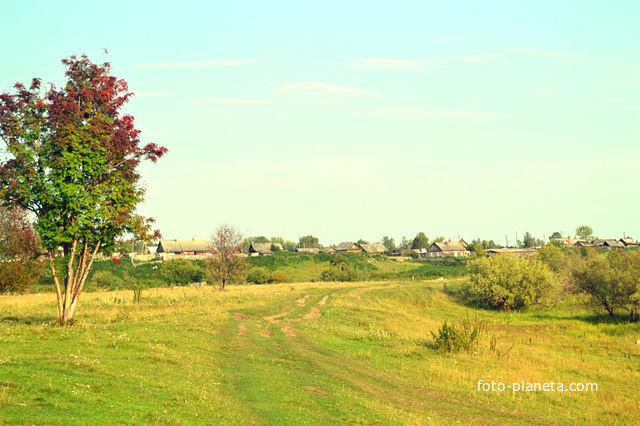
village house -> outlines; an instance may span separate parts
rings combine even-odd
[[[365,253],[374,254],[381,254],[386,252],[387,251],[386,247],[382,244],[377,243],[375,244],[360,244],[360,246]]]
[[[633,238],[626,237],[619,240],[625,247],[637,247],[638,245],[639,244],[632,239]]]
[[[319,253],[319,249],[317,248],[304,248],[300,247],[296,249],[297,254],[298,253],[309,254],[314,254]]]
[[[608,249],[615,248],[623,248],[625,247],[624,243],[621,242],[615,239],[597,239],[593,241],[593,246],[595,247]]]
[[[333,247],[331,246],[327,247],[321,248],[319,250],[319,253],[327,253],[331,254],[335,253],[335,251]]]
[[[162,253],[178,255],[209,255],[214,253],[214,249],[212,245],[211,241],[202,239],[192,239],[190,240],[161,240],[158,245],[156,251],[158,253]]]
[[[258,243],[252,242],[249,248],[249,256],[267,256],[272,255],[274,250],[277,251],[282,251],[283,249],[280,243]]]
[[[577,240],[573,245],[576,247],[582,248],[583,247],[593,247],[593,243],[590,242],[586,240]]]
[[[335,252],[348,252],[353,253],[362,252],[363,250],[361,246],[354,242],[342,242],[334,247]]]
[[[427,250],[426,257],[432,258],[439,257],[467,257],[471,254],[466,248],[466,242],[461,239],[448,239],[441,242],[434,242]]]

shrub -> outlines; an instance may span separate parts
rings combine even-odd
[[[553,244],[547,244],[539,251],[538,256],[539,260],[549,267],[553,272],[558,273],[562,272],[565,268],[567,263],[565,255],[563,249]]]
[[[23,293],[29,289],[42,272],[42,262],[34,259],[20,260],[0,261],[0,293]]]
[[[467,319],[458,327],[454,325],[448,325],[446,321],[442,325],[437,334],[432,332],[431,333],[434,340],[433,343],[434,348],[443,352],[447,352],[451,353],[463,351],[470,352],[477,350],[480,336],[484,329],[484,324],[480,322],[473,323]]]
[[[248,271],[247,276],[247,281],[252,283],[259,284],[264,284],[269,282],[271,275],[267,269],[263,267],[253,267]]]
[[[370,275],[368,267],[356,263],[348,264],[344,262],[331,262],[321,271],[320,280],[325,281],[364,281],[368,279]]]
[[[275,271],[271,273],[269,281],[271,283],[284,283],[288,282],[288,277],[286,274],[281,271]]]
[[[469,263],[471,278],[466,290],[472,300],[490,307],[506,310],[516,310],[542,303],[556,287],[556,279],[552,271],[544,264],[536,259],[529,259],[519,258],[508,255],[495,255],[488,258],[479,258]]]
[[[114,290],[123,288],[125,285],[124,280],[120,278],[112,273],[108,271],[95,271],[91,276],[87,283],[88,290],[92,288],[106,290]]]
[[[186,259],[176,259],[163,262],[160,268],[161,276],[170,284],[185,285],[196,282],[202,282],[206,275],[206,270],[195,261]]]
[[[617,311],[622,310],[629,312],[631,321],[638,321],[640,317],[640,252],[631,253],[627,252],[611,252],[604,258],[585,256],[582,262],[576,262],[572,274],[578,289],[589,294],[597,307],[607,312],[611,317],[615,316]]]

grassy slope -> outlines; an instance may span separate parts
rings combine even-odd
[[[640,332],[639,325],[598,323],[581,308],[580,300],[570,300],[555,309],[516,314],[477,310],[460,305],[452,294],[444,291],[442,281],[425,282],[288,284],[267,286],[238,286],[221,293],[209,287],[147,290],[142,304],[131,304],[131,292],[85,294],[76,325],[64,329],[51,325],[54,311],[53,295],[0,297],[0,423],[120,423],[124,422],[203,423],[334,423],[338,421],[424,424],[433,421],[548,423],[633,423],[640,414],[636,395],[640,386],[640,351],[635,342]],[[497,351],[490,351],[488,335],[483,341],[478,355],[440,355],[424,345],[430,330],[436,330],[442,323],[468,317],[483,319],[489,323],[489,334],[497,337]],[[598,382],[599,393],[486,393],[476,391],[476,381]],[[455,289],[458,283],[449,281],[447,287]]]

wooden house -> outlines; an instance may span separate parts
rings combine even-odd
[[[450,239],[440,242],[434,242],[427,250],[426,257],[432,258],[439,257],[466,257],[470,255],[470,253],[462,243],[460,240]]]
[[[317,248],[306,248],[300,247],[296,249],[297,254],[298,253],[307,254],[314,254],[319,253],[319,249]]]
[[[211,241],[202,239],[193,239],[189,240],[161,240],[158,245],[156,251],[158,253],[166,253],[180,255],[209,255],[214,253],[214,249]]]
[[[335,252],[348,252],[353,253],[362,252],[363,250],[361,246],[354,242],[342,242],[334,247]]]
[[[252,242],[249,248],[249,256],[267,256],[272,255],[274,250],[277,251],[282,251],[282,246],[278,243],[258,243]]]
[[[625,247],[637,247],[638,245],[638,243],[631,238],[627,237],[626,237],[619,240]]]
[[[382,244],[377,243],[375,244],[360,244],[361,249],[362,248],[363,252],[371,254],[381,254],[386,252],[387,251],[386,247]]]

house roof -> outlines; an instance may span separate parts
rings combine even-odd
[[[626,237],[628,238],[623,238],[619,240],[622,243],[626,246],[627,245],[637,245],[637,243],[632,238]]]
[[[260,243],[252,242],[249,249],[249,252],[256,252],[262,254],[272,254],[272,249],[271,251],[272,243]]]
[[[610,247],[624,247],[625,245],[625,244],[619,241],[615,240],[609,240],[609,239],[605,241],[604,245],[606,245]]]
[[[610,247],[624,247],[624,244],[614,239],[597,239],[593,241],[593,245],[597,247],[601,247],[606,245]]]
[[[193,252],[213,252],[214,250],[211,241],[202,239],[194,239],[190,240],[161,240],[158,245],[158,252],[172,253]]]
[[[304,248],[300,247],[295,250],[299,253],[318,253],[320,249],[316,248]]]
[[[468,245],[464,239],[460,238],[448,238],[442,241],[446,244],[458,244],[466,248]]]
[[[375,244],[360,244],[360,247],[367,253],[383,253],[387,251],[386,247],[382,244],[377,243]]]
[[[339,251],[344,251],[356,249],[361,249],[359,245],[354,242],[342,242],[334,247],[334,250]]]
[[[430,246],[429,251],[440,251],[444,252],[451,251],[464,251],[467,249],[457,240],[450,240],[450,242],[446,242],[446,240],[441,242],[435,242]],[[437,250],[432,250],[434,248]]]

